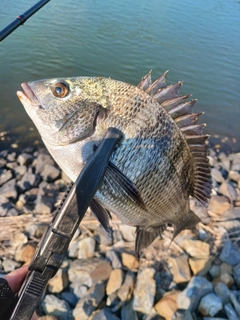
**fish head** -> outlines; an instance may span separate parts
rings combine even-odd
[[[24,92],[18,91],[17,95],[24,107],[26,111],[36,126],[43,140],[47,146],[62,146],[86,139],[94,134],[97,125],[103,121],[106,114],[106,110],[104,106],[105,102],[103,96],[103,91],[100,83],[93,78],[81,77],[64,79],[58,78],[54,79],[25,82],[22,85]]]

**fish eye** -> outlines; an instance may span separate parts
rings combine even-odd
[[[67,83],[63,82],[59,82],[55,84],[54,85],[51,90],[52,90],[52,94],[56,97],[61,98],[65,97],[69,92],[69,87]]]

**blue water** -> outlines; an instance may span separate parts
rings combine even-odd
[[[92,0],[72,1],[52,0],[0,44],[0,104],[1,110],[0,131],[9,130],[15,133],[18,140],[28,139],[35,140],[39,139],[38,134],[17,98],[15,93],[20,87],[21,82],[45,78],[88,75],[105,76],[135,84],[152,68],[154,77],[169,69],[168,83],[184,80],[182,94],[192,93],[194,98],[198,98],[197,110],[206,112],[201,120],[207,123],[206,131],[214,137],[229,137],[227,141],[233,143],[235,149],[240,149],[240,131],[239,127],[240,117],[240,0],[197,0],[193,1],[165,0],[128,0],[116,1],[104,0],[100,1]],[[18,15],[24,12],[36,2],[31,0],[1,0],[0,17],[0,30]]]

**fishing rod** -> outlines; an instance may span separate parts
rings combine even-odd
[[[16,17],[16,19],[14,20],[3,29],[0,32],[0,42],[3,40],[11,33],[21,25],[23,25],[26,20],[27,20],[35,13],[40,9],[47,3],[51,0],[41,0],[38,2],[25,12],[22,14]]]

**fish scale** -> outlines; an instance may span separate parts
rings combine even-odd
[[[156,237],[160,236],[168,224],[173,224],[175,237],[182,229],[193,228],[200,219],[190,210],[189,201],[189,196],[193,196],[203,205],[207,205],[211,192],[211,176],[206,152],[207,148],[206,143],[208,136],[201,133],[205,125],[196,123],[201,113],[194,114],[193,110],[196,100],[187,101],[190,95],[180,96],[179,92],[182,82],[167,86],[166,81],[167,71],[152,83],[151,72],[144,76],[137,87],[108,78],[91,77],[61,78],[35,81],[22,84],[25,93],[18,92],[18,96],[39,131],[46,146],[53,157],[66,174],[75,181],[87,160],[99,145],[108,127],[115,127],[122,131],[123,138],[114,151],[102,182],[94,198],[90,207],[107,232],[111,232],[109,221],[109,211],[113,213],[126,224],[137,226],[136,237],[136,254],[151,243]]]

